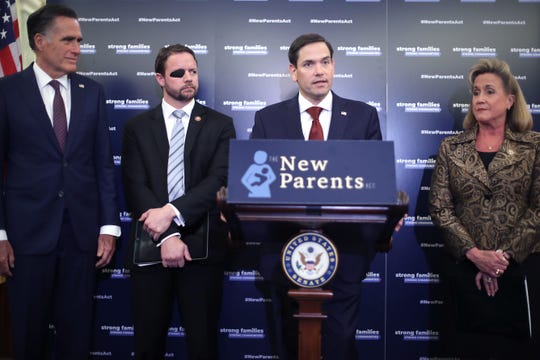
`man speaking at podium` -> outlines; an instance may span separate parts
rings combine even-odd
[[[267,107],[256,112],[251,139],[354,140],[382,140],[378,115],[375,108],[363,102],[341,98],[331,91],[334,73],[333,46],[320,34],[303,34],[293,41],[289,49],[289,72],[292,80],[298,84],[299,94],[293,98]],[[324,303],[323,311],[327,316],[322,325],[322,353],[324,359],[349,360],[358,358],[355,343],[355,331],[360,318],[360,290],[361,284],[376,253],[375,244],[377,232],[365,225],[349,224],[334,224],[324,227],[324,232],[337,246],[340,258],[337,272],[328,287],[334,294],[332,299]],[[281,359],[296,359],[297,326],[292,317],[294,305],[286,294],[290,284],[281,270],[279,257],[283,242],[297,233],[299,229],[292,226],[271,224],[262,237],[261,273],[270,284],[273,316],[276,335],[276,344]]]

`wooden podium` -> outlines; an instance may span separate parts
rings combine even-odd
[[[217,197],[222,208],[226,208],[228,212],[233,211],[240,221],[287,222],[292,222],[311,232],[320,232],[323,226],[330,223],[370,223],[381,224],[381,234],[377,242],[377,250],[386,252],[392,248],[391,238],[395,227],[408,211],[408,195],[399,191],[396,204],[382,205],[341,206],[283,205],[267,204],[263,205],[253,204],[238,204],[226,205],[226,190]],[[299,288],[289,290],[288,294],[299,303],[299,313],[294,315],[299,321],[298,354],[300,360],[306,360],[319,359],[321,355],[321,323],[326,317],[321,311],[323,302],[333,296],[332,292],[318,287],[313,288]],[[283,239],[284,244],[288,239]]]
[[[289,290],[289,295],[299,303],[299,314],[293,315],[299,319],[299,360],[319,359],[321,352],[321,322],[326,317],[321,311],[323,302],[334,295],[329,291],[323,290],[324,286],[332,277],[339,266],[339,250],[322,231],[328,224],[381,224],[376,246],[378,251],[388,251],[391,247],[391,237],[395,227],[408,211],[408,196],[400,191],[396,195],[395,160],[393,142],[368,140],[339,140],[317,141],[291,140],[260,140],[231,140],[229,155],[228,194],[225,190],[217,197],[228,206],[221,207],[224,212],[233,212],[240,221],[293,223],[305,231],[290,239],[282,239],[284,246],[281,262],[285,274],[297,288]]]

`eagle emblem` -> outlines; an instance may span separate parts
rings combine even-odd
[[[309,247],[306,254],[299,250],[300,261],[297,262],[297,266],[299,270],[303,270],[309,272],[317,272],[319,263],[320,263],[323,252],[318,253],[317,255],[313,256],[314,249],[311,247]]]
[[[332,242],[322,234],[314,232],[306,232],[293,237],[286,245],[283,249],[282,256],[282,267],[288,278],[294,283],[302,287],[310,288],[321,287],[331,279],[337,270],[338,260],[337,250]]]

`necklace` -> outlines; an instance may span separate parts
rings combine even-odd
[[[491,152],[496,151],[501,147],[504,141],[504,133],[500,131],[493,132],[489,135],[484,132],[480,131],[477,134],[477,147],[479,150],[484,149],[483,151],[487,151]]]
[[[487,144],[480,145],[478,148],[479,150],[483,148],[484,149],[486,149],[483,151],[487,151],[492,152],[498,150],[502,143],[502,140],[501,142],[493,144],[493,142],[491,145]]]

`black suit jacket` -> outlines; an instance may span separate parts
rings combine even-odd
[[[173,222],[162,238],[176,232],[185,233],[194,231],[192,227],[201,225],[201,219],[210,211],[210,230],[214,235],[210,237],[209,259],[216,260],[223,256],[226,244],[224,226],[219,217],[219,212],[216,207],[216,194],[221,187],[226,185],[228,169],[229,140],[235,137],[235,129],[231,118],[196,102],[189,121],[184,150],[184,162],[185,194],[171,203],[182,213],[186,227],[179,227]],[[151,208],[161,207],[168,203],[167,178],[167,168],[169,146],[161,104],[156,107],[137,116],[126,123],[123,131],[122,154],[122,175],[127,204],[135,221],[142,213]]]

